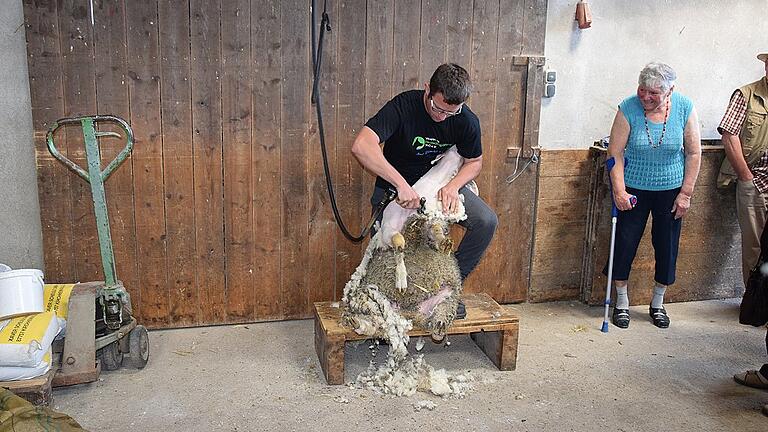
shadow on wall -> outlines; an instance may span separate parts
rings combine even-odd
[[[582,33],[583,29],[579,29],[578,22],[574,19],[572,22],[572,30],[570,34],[569,52],[574,53],[579,47],[582,41],[583,37]]]

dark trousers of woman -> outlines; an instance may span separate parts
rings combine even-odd
[[[484,201],[465,186],[458,191],[464,196],[464,204],[467,217],[464,221],[458,223],[467,229],[455,253],[462,279],[463,280],[475,269],[491,241],[498,224],[498,217]],[[372,206],[376,206],[384,196],[385,190],[375,186],[371,201]],[[375,234],[372,229],[371,235]],[[381,215],[378,220],[381,221]]]
[[[675,280],[676,264],[682,223],[682,219],[675,219],[671,209],[681,188],[662,191],[647,191],[626,187],[627,192],[637,197],[637,204],[633,209],[626,211],[620,211],[618,215],[614,254],[613,280],[628,280],[632,264],[647,223],[648,215],[652,215],[652,243],[655,254],[655,282],[664,285],[671,285]],[[607,274],[607,264],[602,273]]]

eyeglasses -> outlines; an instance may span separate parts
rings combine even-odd
[[[431,108],[434,112],[448,116],[454,116],[460,114],[462,110],[463,105],[460,105],[458,109],[455,111],[451,111],[445,110],[440,108],[435,105],[432,97],[429,98]]]

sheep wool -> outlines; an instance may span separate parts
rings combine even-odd
[[[357,377],[357,384],[386,394],[406,396],[423,391],[446,397],[462,397],[471,387],[471,377],[463,376],[452,377],[444,369],[436,370],[426,364],[421,355],[414,357],[408,355],[408,332],[415,325],[429,332],[435,341],[444,340],[447,330],[454,321],[462,289],[460,273],[449,234],[450,225],[467,217],[462,204],[457,213],[447,215],[442,212],[442,205],[437,199],[437,191],[455,175],[463,160],[453,148],[413,187],[426,201],[418,212],[405,210],[393,203],[385,210],[381,228],[371,240],[359,265],[344,288],[342,321],[360,334],[388,341],[389,349],[385,363],[378,367],[372,362],[368,369]]]

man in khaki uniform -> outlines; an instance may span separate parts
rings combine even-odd
[[[768,53],[761,53],[756,57],[765,64],[765,76],[734,91],[727,110],[717,130],[721,133],[727,159],[723,161],[718,181],[722,187],[737,180],[737,213],[742,235],[742,267],[745,284],[752,267],[757,263],[760,253],[759,238],[766,223],[768,190],[768,126],[766,119],[768,104]]]
[[[738,219],[742,235],[742,264],[743,276],[745,285],[751,269],[757,264],[761,252],[760,239],[768,213],[768,53],[761,53],[756,56],[764,65],[766,75],[754,82],[741,87],[733,93],[728,107],[718,129],[721,134],[726,156],[721,167],[718,183],[722,186],[737,180],[736,194]],[[768,362],[759,369],[734,375],[734,379],[739,383],[754,388],[768,389]],[[768,416],[768,405],[763,405],[762,412]],[[765,341],[768,349],[768,334]]]

